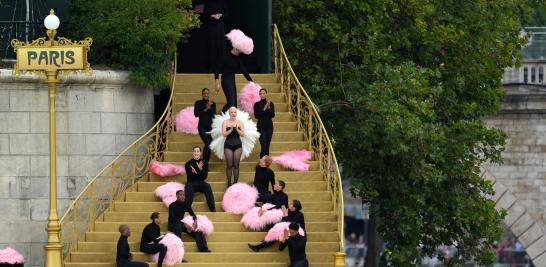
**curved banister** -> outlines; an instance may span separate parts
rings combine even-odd
[[[275,72],[280,75],[281,90],[286,96],[290,111],[295,114],[299,129],[303,130],[309,143],[309,148],[320,161],[320,167],[328,183],[328,188],[335,204],[334,208],[338,217],[338,227],[340,242],[340,251],[336,254],[335,266],[344,266],[344,212],[343,191],[341,177],[335,154],[329,136],[317,110],[313,102],[301,84],[292,67],[285,52],[277,26],[273,24],[273,36],[274,62]]]
[[[135,190],[136,182],[148,173],[148,167],[151,159],[161,160],[168,145],[168,136],[174,128],[174,117],[172,109],[177,63],[175,54],[172,65],[170,96],[168,103],[160,118],[148,131],[126,148],[95,176],[86,186],[71,204],[60,220],[61,229],[60,239],[63,244],[63,253],[65,262],[70,253],[76,249],[76,244],[85,234],[88,230],[92,229],[96,220],[107,210],[113,208],[113,202],[121,196],[128,189]]]

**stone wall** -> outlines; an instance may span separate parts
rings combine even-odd
[[[79,74],[61,75],[56,95],[57,123],[57,165],[59,218],[63,214],[70,203],[91,179],[120,152],[150,128],[153,123],[153,92],[139,87],[129,82],[128,73],[116,71],[94,71],[92,75]],[[0,248],[10,245],[24,254],[27,266],[43,266],[43,246],[46,239],[45,229],[49,204],[48,198],[49,188],[48,90],[43,77],[36,75],[23,75],[13,79],[11,70],[0,68],[0,210],[3,214],[0,218]]]

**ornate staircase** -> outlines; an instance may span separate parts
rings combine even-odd
[[[204,74],[177,74],[173,77],[173,91],[169,105],[162,118],[152,129],[124,151],[108,166],[97,175],[72,204],[60,223],[62,227],[61,238],[65,246],[65,267],[91,266],[104,267],[115,266],[116,243],[119,236],[117,229],[120,224],[131,225],[132,234],[129,240],[134,260],[150,262],[149,257],[138,250],[142,228],[149,222],[149,215],[155,210],[163,213],[162,231],[166,231],[167,209],[154,195],[153,190],[167,181],[186,181],[185,175],[173,177],[167,180],[149,173],[146,168],[152,158],[180,164],[190,159],[192,146],[203,145],[199,137],[175,132],[173,128],[174,114],[199,99],[202,87],[213,88],[213,76]],[[253,79],[267,89],[276,106],[275,129],[271,148],[272,156],[291,150],[306,149],[313,151],[314,156],[309,172],[284,171],[276,164],[271,165],[277,178],[286,181],[286,191],[290,199],[298,199],[302,202],[308,234],[307,253],[311,266],[344,266],[343,247],[343,207],[340,178],[333,150],[323,125],[311,101],[297,80],[290,66],[275,27],[275,74],[252,74]],[[262,241],[266,232],[253,232],[245,229],[239,221],[241,216],[227,214],[221,210],[221,199],[226,188],[225,173],[225,162],[219,160],[213,155],[211,159],[208,180],[212,187],[216,201],[217,213],[209,213],[202,194],[197,194],[193,207],[196,213],[206,215],[213,221],[215,229],[213,234],[206,238],[213,253],[198,253],[194,240],[184,235],[185,258],[188,262],[176,266],[288,266],[288,251],[278,252],[276,245],[257,253],[250,251],[246,244]],[[260,148],[258,143],[250,157],[242,161],[240,167],[240,182],[252,182]],[[218,110],[226,103],[222,92],[216,94],[212,89],[211,97],[217,104]],[[239,90],[246,81],[239,75],[237,81]]]

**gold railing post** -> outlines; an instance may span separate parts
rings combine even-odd
[[[323,135],[323,131],[321,130],[319,130],[319,151],[318,155],[320,163],[319,165],[321,170],[323,171],[324,169],[324,154]],[[329,170],[329,168],[325,168],[328,170]]]
[[[115,173],[115,163],[112,163],[111,168],[111,173],[110,178],[111,182],[111,186],[109,194],[109,210],[112,211],[114,210],[114,204],[113,206],[114,199],[115,181],[115,177],[114,179]]]
[[[311,109],[312,105],[312,102],[309,102],[307,106],[308,116],[307,130],[308,136],[308,149],[309,151],[313,151],[314,150],[312,145],[313,137],[313,132],[312,134],[313,126],[313,119],[314,117]]]
[[[88,215],[89,213],[88,222],[91,222],[95,217],[95,208],[97,204],[96,189],[96,183],[93,183],[91,187],[91,192],[90,197],[89,195],[92,204],[90,205]],[[95,224],[93,223],[90,228],[93,231],[95,228]]]
[[[343,252],[338,252],[334,254],[335,261],[334,263],[334,267],[345,267],[345,255],[347,255]]]

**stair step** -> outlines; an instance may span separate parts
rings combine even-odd
[[[299,200],[304,203],[310,201],[331,201],[331,194],[327,191],[322,192],[288,192],[290,199],[295,199]],[[125,201],[130,202],[155,202],[159,200],[153,192],[126,192]],[[196,192],[194,202],[201,202],[205,201],[204,194]],[[223,199],[224,192],[213,192],[215,200],[219,200]]]
[[[324,179],[321,171],[296,172],[292,171],[279,171],[275,173],[276,179],[281,179],[288,183],[294,182],[307,181],[324,181]],[[182,183],[186,183],[187,179],[186,174],[173,176],[169,177],[161,177],[153,173],[149,173],[149,181],[161,182],[170,181],[178,181]],[[226,178],[225,171],[215,172],[210,171],[208,174],[207,181],[212,182],[220,182],[225,181]],[[245,172],[240,172],[239,181],[242,182],[252,183],[254,179],[255,171],[247,171]]]
[[[149,211],[150,213],[156,211],[167,212],[167,207],[161,202],[125,202],[119,201],[115,203],[115,211],[127,212],[140,211]],[[327,201],[325,202],[308,202],[304,203],[306,211],[329,211],[333,210],[332,202]],[[205,202],[193,202],[192,206],[194,211],[198,213],[201,211],[208,211],[208,207],[207,207]],[[216,207],[217,211],[223,211],[221,203],[222,202],[216,201]]]
[[[240,172],[246,172],[255,171],[255,166],[257,165],[256,160],[257,162],[257,156],[255,161],[248,161],[244,160],[239,163]],[[211,161],[209,164],[209,171],[214,172],[225,172],[226,168],[226,162],[219,162]],[[170,151],[165,153],[166,162],[169,162],[173,164],[180,165],[184,165],[188,158],[189,157],[184,157],[180,155],[178,161],[169,161],[167,157],[176,157],[176,155],[169,155]],[[319,161],[311,161],[308,162],[310,166],[309,171],[319,171]],[[274,172],[287,171],[284,168],[277,164],[272,164],[270,167]],[[211,156],[211,160],[215,157]],[[294,171],[296,174],[300,172]]]
[[[209,88],[212,98],[216,99],[216,95],[223,95],[223,92],[221,91],[217,94],[214,89],[214,81],[208,81],[203,83],[183,83],[177,82],[175,85],[175,93],[192,93],[199,94],[199,99],[201,96],[201,92],[204,87]],[[280,93],[282,92],[281,88],[281,84],[277,82],[265,83],[259,83],[262,88],[266,88],[268,90],[268,94],[276,93]],[[240,93],[242,89],[247,83],[245,82],[237,82],[236,85],[238,93]]]
[[[278,156],[287,151],[298,150],[307,150],[309,146],[308,142],[302,141],[282,141],[282,139],[278,139],[276,140],[272,140],[271,144],[270,153],[271,156]],[[184,141],[180,142],[169,142],[169,145],[167,153],[189,153],[191,159],[191,152],[195,146],[203,146],[203,142],[197,141]],[[257,142],[253,149],[252,154],[257,154],[256,157],[249,156],[248,158],[252,158],[256,159],[259,158],[259,154],[261,147],[260,143]]]
[[[263,267],[286,267],[287,263],[282,262],[274,263],[250,262],[230,263],[222,262],[220,266],[233,267],[254,267],[258,266]],[[116,267],[116,264],[112,262],[113,263],[99,262],[100,263],[92,262],[87,262],[83,263],[79,262],[66,262],[64,266],[67,267]],[[170,267],[218,267],[220,263],[195,263],[189,262],[187,263],[183,263],[177,264]],[[322,263],[318,263],[310,262],[310,267],[331,267],[333,262]],[[148,262],[150,267],[158,267],[155,263]]]
[[[132,234],[140,236],[143,229],[149,222],[134,222],[130,221],[126,222],[104,222],[96,221],[94,230],[98,232],[116,232],[120,224],[126,224],[130,226]],[[242,223],[238,222],[214,222],[214,233],[221,232],[243,232],[247,230]],[[336,231],[337,226],[337,222],[306,222],[306,231]],[[166,221],[160,225],[161,231],[166,232],[167,230],[167,225]],[[265,237],[265,231],[264,234]]]
[[[193,107],[195,101],[190,102],[190,100],[182,102],[174,102],[173,106],[173,110],[175,113],[187,107]],[[278,112],[288,112],[288,107],[286,103],[277,103],[276,101],[275,106],[275,111]],[[221,110],[226,103],[225,101],[215,101],[216,103],[217,111],[221,111]],[[284,131],[282,128],[277,129],[277,125],[274,129]]]
[[[326,186],[325,182],[299,182],[297,183],[286,183],[286,192],[289,196],[291,191],[326,191]],[[159,186],[166,184],[163,182],[140,182],[137,184],[139,192],[152,192]],[[224,192],[227,186],[226,182],[210,182],[211,187],[214,192]]]
[[[246,232],[234,233],[218,232],[206,237],[207,241],[214,242],[261,242],[264,237],[264,232]],[[86,235],[85,241],[92,242],[116,242],[119,238],[119,232],[87,232]],[[308,232],[308,242],[339,242],[339,233],[337,232]],[[128,238],[130,242],[135,242],[139,241],[141,237],[137,235],[132,235]],[[194,239],[184,234],[182,240],[185,242],[194,242]]]
[[[172,100],[176,103],[185,102],[194,102],[202,99],[202,94],[201,92],[202,88],[198,88],[198,90],[192,91],[187,91],[177,90]],[[278,103],[286,103],[286,99],[284,94],[280,92],[280,86],[278,84],[279,92],[270,92],[268,89],[268,94],[267,98],[272,101],[275,105]],[[212,101],[220,103],[221,102],[225,103],[226,101],[225,95],[221,92],[217,93],[213,90],[210,94],[210,98]],[[242,86],[238,88],[240,93]],[[217,105],[217,111],[219,108]]]
[[[150,215],[152,213],[143,211],[133,212],[116,212],[108,211],[104,213],[104,221],[113,222],[127,221],[138,222],[145,222],[149,221]],[[332,211],[321,211],[319,212],[305,211],[305,203],[303,203],[304,209],[305,220],[311,222],[320,221],[329,222],[333,221],[337,221],[337,215]],[[207,211],[203,212],[199,212],[200,215],[206,215],[211,221],[215,222],[240,222],[242,216],[240,215],[229,214],[224,212],[210,212]],[[166,221],[168,220],[168,216],[167,212],[162,214],[162,219]]]
[[[302,132],[292,131],[286,132],[280,131],[276,128],[273,134],[273,140],[297,141],[304,141],[304,137]],[[196,136],[183,133],[179,132],[174,132],[169,135],[169,141],[172,142],[179,142],[177,141],[184,142],[182,141],[191,142],[202,142],[199,136]]]
[[[175,75],[176,84],[205,84],[209,82],[214,82],[214,74],[198,74],[180,73]],[[278,75],[274,74],[250,74],[254,82],[259,83],[277,83],[279,80]],[[242,74],[236,74],[236,83],[247,83],[247,81]]]
[[[276,122],[295,122],[295,119],[291,112],[278,112],[276,111],[275,117],[273,120]],[[220,114],[221,112],[221,108],[223,107],[219,107],[217,106],[216,114]],[[251,119],[255,122],[257,122],[257,119],[252,116],[254,115],[251,115]]]

